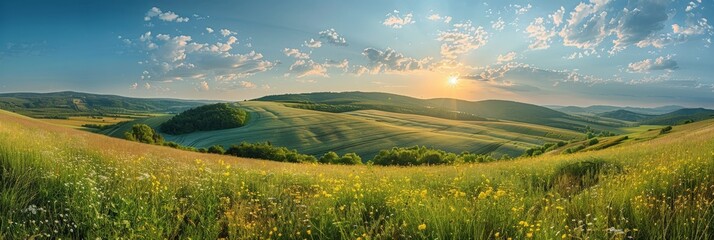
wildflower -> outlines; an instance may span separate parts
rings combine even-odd
[[[309,235],[311,235],[311,230],[307,230],[306,233]]]
[[[422,223],[424,224],[420,224],[418,227],[418,231],[419,230],[421,231],[426,230],[427,227],[426,224]]]
[[[528,232],[526,235],[527,238],[532,238],[533,236],[533,232]]]

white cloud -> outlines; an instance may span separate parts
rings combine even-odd
[[[557,11],[549,16],[552,18],[552,19],[555,26],[561,26],[559,25],[563,23],[564,12],[565,10],[563,6],[561,6],[560,9],[556,10]]]
[[[470,21],[454,24],[453,23],[453,28],[446,31],[439,32],[437,40],[442,41],[441,49],[441,53],[444,58],[454,59],[461,55],[478,48],[486,44],[489,36],[487,32],[481,27],[474,27]]]
[[[655,70],[664,70],[671,71],[679,68],[677,61],[670,59],[674,56],[670,55],[665,56],[661,56],[655,59],[646,59],[641,61],[635,62],[628,64],[628,71],[635,72],[647,72]]]
[[[312,39],[308,40],[310,41],[306,41],[305,40],[304,45],[310,48],[320,48],[322,46],[322,42],[318,40]]]
[[[505,20],[504,22],[500,16],[496,21],[493,21],[491,22],[492,26],[493,29],[496,30],[500,31],[504,29],[505,25]]]
[[[444,23],[448,23],[447,24],[451,22],[452,18],[451,16],[445,16],[444,19]]]
[[[443,18],[438,14],[432,14],[428,16],[427,19],[433,21],[439,21]]]
[[[199,82],[199,90],[204,91],[208,91],[210,89],[208,83],[206,81],[203,81]]]
[[[130,89],[135,90],[138,88],[138,83],[134,82],[136,83],[134,83],[130,85]]]
[[[426,69],[431,60],[430,58],[416,59],[407,57],[390,48],[388,48],[384,51],[372,48],[365,48],[362,54],[368,58],[371,66],[370,73],[391,72],[402,72],[409,71]]]
[[[572,46],[583,49],[593,49],[597,47],[609,33],[606,30],[606,18],[608,13],[604,10],[609,0],[591,0],[590,4],[582,3],[576,6],[574,10],[570,12],[570,16],[559,34],[563,39],[563,44],[566,46]]]
[[[321,64],[317,63],[312,60],[297,59],[289,68],[290,72],[296,74],[296,78],[302,78],[308,76],[312,76],[329,77],[327,73],[327,68]]]
[[[518,15],[522,15],[528,12],[532,7],[532,5],[530,4],[524,5],[524,6],[516,4],[514,5],[509,5],[515,9],[515,14]]]
[[[161,20],[163,21],[174,22],[188,22],[190,18],[186,17],[181,17],[177,14],[173,12],[169,11],[163,12],[158,8],[156,7],[152,7],[145,15],[144,19],[145,21],[149,21],[153,18],[157,17]]]
[[[293,57],[297,59],[308,59],[310,58],[310,54],[308,53],[304,53],[297,49],[285,48],[283,51],[283,52],[286,56]]]
[[[319,32],[320,39],[324,39],[327,43],[338,46],[346,46],[348,45],[346,39],[336,32],[335,29],[330,29]]]
[[[340,61],[330,60],[326,60],[323,66],[328,67],[332,67],[336,68],[341,69],[346,72],[349,68],[349,61],[346,59],[344,59]]]
[[[516,57],[516,53],[512,51],[510,52],[509,52],[504,55],[500,55],[497,57],[497,61],[498,63],[509,62],[515,59]]]
[[[151,84],[147,82],[144,84],[144,88],[147,89],[147,90],[152,88]]]
[[[554,29],[546,29],[544,19],[539,17],[529,24],[525,31],[529,35],[527,36],[532,39],[528,49],[535,50],[542,49],[546,49],[550,47],[551,39],[553,37],[557,34]]]
[[[383,21],[383,25],[396,29],[402,28],[403,26],[414,23],[415,22],[413,19],[413,14],[409,13],[403,16],[399,14],[399,11],[395,10],[393,11],[395,12],[385,15],[388,17]]]
[[[614,44],[612,53],[623,50],[630,45],[634,45],[654,37],[656,32],[664,28],[664,23],[669,17],[667,13],[669,0],[651,0],[649,1],[640,1],[631,9],[625,8],[617,22],[617,27],[613,30],[617,37],[613,42]]]
[[[213,33],[214,31],[215,30],[209,27],[208,27],[204,29],[209,33]]]
[[[220,29],[220,32],[222,36],[226,37],[230,35],[234,35],[237,33],[227,29]]]

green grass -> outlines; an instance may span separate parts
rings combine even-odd
[[[355,111],[344,113],[331,113],[287,107],[280,103],[252,101],[238,103],[250,114],[250,119],[245,126],[231,129],[193,133],[173,136],[164,134],[165,140],[195,147],[207,147],[218,144],[227,147],[244,141],[253,143],[269,141],[276,146],[282,146],[297,150],[302,153],[320,156],[329,151],[335,151],[341,155],[350,152],[356,152],[365,159],[370,159],[382,149],[390,149],[394,147],[428,146],[451,152],[469,151],[473,153],[501,155],[519,156],[527,148],[549,142],[582,138],[582,134],[573,131],[531,124],[505,121],[460,121],[417,115],[395,113],[371,110]],[[163,116],[156,118],[141,119],[124,125],[117,129],[111,129],[102,133],[120,138],[133,124],[142,123],[149,125],[156,129],[169,116]]]
[[[649,141],[584,153],[520,159],[512,161],[451,166],[408,167],[338,166],[280,163],[189,152],[131,142],[52,125],[7,113],[0,114],[0,238],[9,239],[37,238],[212,239],[224,237],[231,239],[286,238],[311,239],[391,239],[395,238],[438,239],[557,239],[562,238],[595,239],[710,239],[714,237],[714,166],[714,121],[706,121],[675,127],[671,132]]]

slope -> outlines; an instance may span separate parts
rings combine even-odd
[[[355,111],[346,113],[331,113],[287,107],[280,103],[255,101],[237,103],[250,114],[249,120],[245,126],[239,128],[201,132],[179,135],[164,135],[166,140],[196,147],[206,147],[217,144],[228,146],[242,142],[259,142],[268,141],[277,146],[283,146],[309,154],[320,155],[328,151],[335,151],[339,153],[356,152],[365,159],[370,159],[381,149],[419,145],[430,146],[454,152],[468,151],[485,154],[492,153],[498,156],[505,154],[512,156],[520,155],[525,148],[550,142],[580,138],[582,134],[567,130],[537,125],[506,121],[460,121],[408,114],[403,114],[372,110]],[[132,124],[145,123],[155,128],[168,119],[167,115],[162,117],[140,119],[103,132],[105,134],[122,138],[124,133]]]

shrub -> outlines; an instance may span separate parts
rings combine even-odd
[[[359,156],[355,153],[348,153],[344,155],[336,162],[334,162],[332,163],[338,164],[351,165],[355,165],[362,164],[362,160],[360,156]]]
[[[326,153],[319,159],[319,161],[320,163],[327,164],[333,163],[337,161],[339,157],[335,152],[331,151]]]
[[[670,132],[672,130],[672,126],[669,126],[665,127],[660,130],[660,134],[664,134]]]
[[[129,140],[143,143],[163,145],[164,140],[163,136],[162,136],[149,126],[145,124],[134,124],[130,130],[124,133],[126,139]]]
[[[175,116],[160,126],[160,131],[170,134],[183,134],[198,131],[206,131],[233,128],[242,126],[247,122],[248,115],[244,110],[227,103],[218,103],[194,108],[183,112]]]
[[[220,154],[224,154],[225,153],[225,149],[220,145],[214,145],[210,147],[207,150],[208,153]]]
[[[234,145],[224,152],[226,154],[241,157],[255,158],[285,162],[317,162],[317,159],[313,156],[298,153],[296,150],[290,150],[284,147],[276,147],[269,143],[257,143],[253,144],[244,142],[238,145]]]

